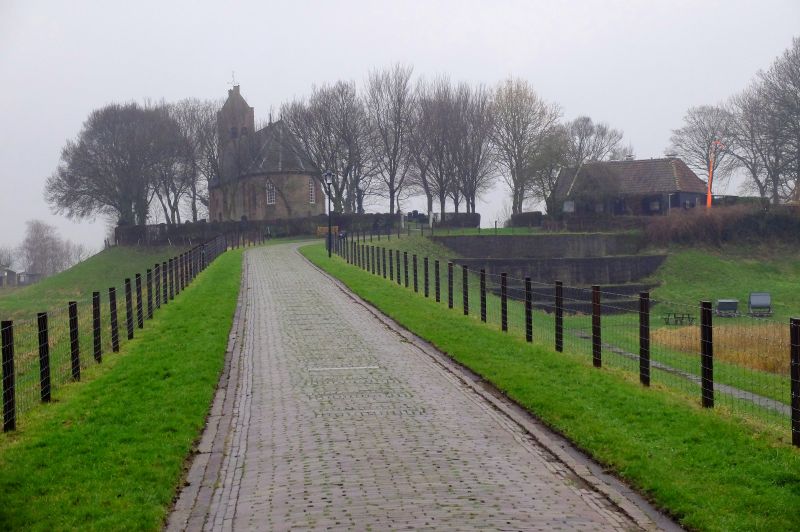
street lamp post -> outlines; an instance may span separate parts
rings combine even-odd
[[[328,226],[327,243],[328,257],[331,258],[332,252],[332,236],[331,201],[331,188],[333,181],[333,173],[330,171],[326,171],[323,175],[323,182],[325,186],[328,206]]]

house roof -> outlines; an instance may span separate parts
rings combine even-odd
[[[562,199],[572,196],[575,192],[591,184],[602,182],[612,186],[620,195],[640,195],[681,192],[706,194],[706,185],[680,158],[668,158],[621,161],[591,162],[586,163],[577,169],[573,168],[562,170],[559,175],[555,191],[556,197]]]

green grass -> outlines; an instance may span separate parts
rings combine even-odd
[[[0,318],[13,320],[34,319],[37,312],[49,311],[57,308],[66,307],[68,301],[73,300],[89,301],[93,291],[100,291],[104,298],[109,286],[121,287],[126,277],[133,279],[135,273],[140,273],[144,276],[146,269],[153,268],[156,262],[160,263],[183,252],[186,248],[174,247],[125,247],[119,246],[104,250],[67,270],[28,287],[0,289]]]
[[[200,433],[223,366],[227,340],[239,288],[242,253],[238,250],[223,254],[178,297],[147,322],[134,341],[127,343],[120,354],[107,353],[102,364],[87,368],[83,381],[58,389],[52,404],[37,408],[19,421],[18,431],[0,436],[0,530],[96,530],[160,530],[175,495],[187,456]]]
[[[739,300],[739,312],[747,313],[749,292],[770,291],[774,312],[773,321],[788,321],[789,317],[800,315],[800,299],[797,295],[800,282],[800,253],[797,249],[776,247],[771,249],[728,246],[720,249],[695,249],[677,248],[669,251],[669,255],[664,264],[652,277],[662,284],[652,292],[654,298],[694,305],[700,301],[732,298]]]
[[[800,507],[800,453],[768,428],[742,424],[720,412],[700,409],[697,401],[656,381],[651,389],[640,387],[634,374],[614,368],[593,369],[586,354],[572,351],[582,340],[565,338],[566,352],[558,354],[546,348],[529,345],[516,334],[500,334],[495,324],[485,325],[424,297],[415,297],[405,289],[353,267],[336,257],[329,262],[321,245],[304,246],[303,253],[395,320],[492,382],[506,394],[560,432],[672,514],[686,527],[705,530],[798,530],[800,517],[794,509]],[[409,239],[391,246],[414,244]],[[537,313],[537,323],[546,319]]]

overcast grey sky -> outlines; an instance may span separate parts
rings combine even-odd
[[[186,97],[223,98],[233,72],[258,120],[286,100],[307,93],[312,85],[343,78],[363,82],[369,69],[401,62],[413,65],[417,77],[448,73],[453,80],[492,84],[510,75],[527,78],[545,99],[560,103],[566,119],[585,114],[621,129],[639,157],[660,157],[688,106],[717,103],[744,87],[758,70],[767,67],[800,33],[800,0],[722,1],[391,1],[174,2],[170,1],[0,1],[0,246],[19,243],[26,219],[40,218],[58,226],[63,236],[99,249],[105,233],[105,220],[76,223],[52,214],[43,199],[44,180],[56,168],[64,141],[77,135],[90,110],[111,102],[148,99],[173,101]],[[478,207],[486,224],[492,223],[507,194],[500,184]]]

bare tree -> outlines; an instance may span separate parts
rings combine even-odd
[[[372,193],[373,168],[369,158],[370,126],[363,101],[358,96],[355,83],[340,81],[331,86],[314,87],[309,101],[297,100],[281,106],[281,116],[288,129],[298,141],[304,153],[320,170],[333,172],[332,197],[333,210],[339,212],[362,212],[365,195]]]
[[[465,199],[467,213],[475,213],[476,198],[492,185],[495,175],[495,161],[491,147],[491,137],[494,124],[494,115],[490,92],[483,85],[473,88],[462,82],[455,90],[453,102],[453,116],[451,120],[450,142],[452,151],[456,182],[452,188],[454,203],[458,204],[457,193]]]
[[[26,232],[25,237],[18,249],[18,254],[22,267],[28,272],[49,276],[64,270],[73,264],[73,255],[70,250],[71,243],[66,242],[59,237],[55,227],[39,220],[31,220],[26,223]]]
[[[503,177],[511,192],[512,200],[512,214],[521,212],[530,179],[529,163],[545,138],[549,135],[561,114],[558,105],[548,103],[541,99],[528,82],[524,80],[509,78],[498,85],[495,91],[494,103],[495,111],[495,125],[492,136],[499,164],[504,168]]]
[[[685,161],[687,165],[708,178],[709,169],[713,160],[713,173],[716,178],[724,178],[728,176],[733,168],[731,153],[726,147],[732,140],[730,135],[731,117],[727,111],[720,107],[706,105],[689,109],[684,117],[684,126],[673,131],[671,139],[671,150],[675,152]]]
[[[419,80],[416,87],[409,137],[410,150],[412,166],[409,170],[408,178],[408,188],[414,191],[420,192],[426,197],[426,211],[430,217],[433,210],[434,195],[430,180],[430,170],[431,160],[428,152],[427,145],[429,130],[429,118],[426,114],[427,99],[426,84],[424,80]]]
[[[554,194],[560,172],[566,167],[572,167],[569,155],[572,143],[571,134],[567,125],[553,128],[540,144],[538,149],[529,162],[530,180],[528,184],[528,192],[530,197],[535,200],[544,202],[548,214],[556,214],[558,209],[555,200]]]
[[[71,218],[87,218],[98,214],[112,216],[121,224],[146,224],[152,191],[152,178],[155,165],[159,162],[161,148],[152,140],[158,136],[161,120],[161,112],[156,108],[144,108],[135,103],[113,104],[91,112],[76,140],[68,141],[62,152],[59,166],[46,182],[45,197],[56,212],[64,213]]]
[[[444,221],[446,210],[446,201],[452,189],[456,186],[455,175],[455,166],[452,148],[452,126],[454,119],[454,91],[449,79],[445,77],[440,77],[429,83],[421,82],[417,89],[418,105],[417,120],[414,130],[414,149],[419,152],[417,159],[425,161],[425,181],[419,183],[423,188],[429,200],[429,209],[432,210],[433,197],[438,199],[441,217]]]
[[[413,68],[397,64],[391,68],[370,73],[367,85],[366,104],[372,132],[371,153],[378,174],[382,180],[389,200],[390,213],[394,214],[399,195],[405,184],[406,177],[410,164],[410,135],[413,105],[413,94],[410,80]]]
[[[0,246],[0,265],[12,268],[12,270],[15,265],[16,261],[16,254],[12,246]]]
[[[782,169],[782,197],[788,200],[800,201],[800,38],[794,38],[790,47],[776,59],[767,71],[758,74],[763,86],[764,95],[768,103],[765,110],[769,113],[771,123],[776,126],[775,134],[780,143],[784,161]]]
[[[606,123],[594,123],[589,116],[581,116],[565,124],[568,142],[566,156],[567,164],[572,167],[578,167],[587,161],[601,161],[610,158],[620,147],[623,136],[622,132],[612,128]]]

